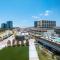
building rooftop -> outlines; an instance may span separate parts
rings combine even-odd
[[[30,29],[36,31],[41,31],[52,30],[51,28],[37,28],[34,27]]]
[[[60,29],[60,27],[53,27],[56,29]]]

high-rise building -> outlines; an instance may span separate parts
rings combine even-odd
[[[1,26],[2,29],[6,29],[7,28],[7,24],[6,23],[2,23]]]
[[[8,30],[9,28],[13,28],[13,22],[11,21],[7,21],[7,26]]]
[[[11,21],[7,21],[6,23],[2,23],[1,26],[2,29],[9,29],[13,28],[13,22]]]
[[[52,28],[56,27],[56,21],[50,21],[46,20],[43,20],[39,21],[35,21],[34,23],[34,27],[45,28]]]

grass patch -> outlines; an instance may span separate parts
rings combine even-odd
[[[47,54],[42,50],[41,49],[42,46],[38,45],[37,44],[36,49],[38,53],[39,59],[42,60],[54,60],[56,59],[52,59],[52,57]],[[48,53],[48,52],[47,51],[47,53]]]
[[[29,47],[27,46],[23,46],[19,47],[8,47],[1,50],[0,51],[0,60],[29,60]]]

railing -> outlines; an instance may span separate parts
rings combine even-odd
[[[53,52],[53,53],[58,54],[60,55],[60,45],[57,45],[57,44],[50,41],[46,40],[42,38],[38,39],[37,38],[38,43],[39,43],[45,47],[46,48]]]

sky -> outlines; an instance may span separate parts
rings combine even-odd
[[[58,27],[59,25],[60,27],[60,0],[0,0],[0,25],[1,27],[1,23],[6,23],[6,21],[13,21],[13,25],[19,27],[29,27],[34,26],[34,21],[38,21],[43,19],[44,20],[52,20],[56,21]]]

